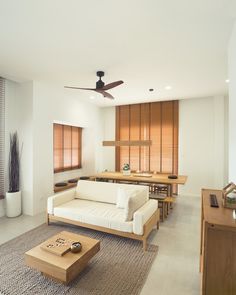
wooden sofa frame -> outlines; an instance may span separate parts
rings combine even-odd
[[[57,221],[70,224],[79,226],[107,233],[124,237],[133,239],[138,240],[143,242],[143,250],[146,251],[147,249],[147,239],[154,226],[157,226],[157,229],[159,229],[160,213],[158,208],[157,210],[147,221],[144,225],[144,231],[143,235],[139,235],[132,233],[124,232],[99,226],[89,224],[85,223],[56,216],[51,214],[47,214],[47,223],[49,226],[50,222],[57,222]]]

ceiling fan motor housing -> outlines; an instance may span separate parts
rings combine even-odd
[[[104,76],[104,72],[102,71],[97,71],[97,75],[99,78],[99,79],[96,83],[96,89],[100,89],[104,87],[105,83],[101,80],[101,76],[102,78]]]
[[[102,80],[98,80],[96,83],[96,89],[102,89],[103,88],[105,84]]]

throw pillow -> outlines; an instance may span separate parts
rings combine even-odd
[[[124,209],[125,208],[126,200],[128,197],[124,189],[119,187],[117,190],[117,196],[116,207],[122,209]]]
[[[128,199],[137,191],[134,189],[130,189],[118,187],[117,192],[117,196],[116,207],[121,209],[125,209],[127,207]]]
[[[125,213],[125,221],[132,221],[133,219],[133,215],[135,211],[136,211],[146,203],[146,198],[145,194],[142,193],[144,192],[135,191],[137,192],[133,194],[126,200]]]

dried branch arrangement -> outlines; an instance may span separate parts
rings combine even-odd
[[[9,192],[17,192],[19,191],[20,179],[20,165],[19,146],[18,137],[17,132],[12,133],[14,134],[10,134],[10,143],[9,162]]]

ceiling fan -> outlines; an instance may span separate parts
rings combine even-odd
[[[95,91],[110,99],[114,99],[114,97],[106,91],[108,90],[118,86],[123,83],[125,83],[121,80],[117,81],[104,85],[106,84],[101,80],[101,77],[103,77],[105,73],[102,71],[97,71],[97,73],[96,73],[99,78],[99,79],[96,83],[96,88],[85,88],[77,87],[67,86],[63,86],[66,88],[77,89],[86,90]]]

